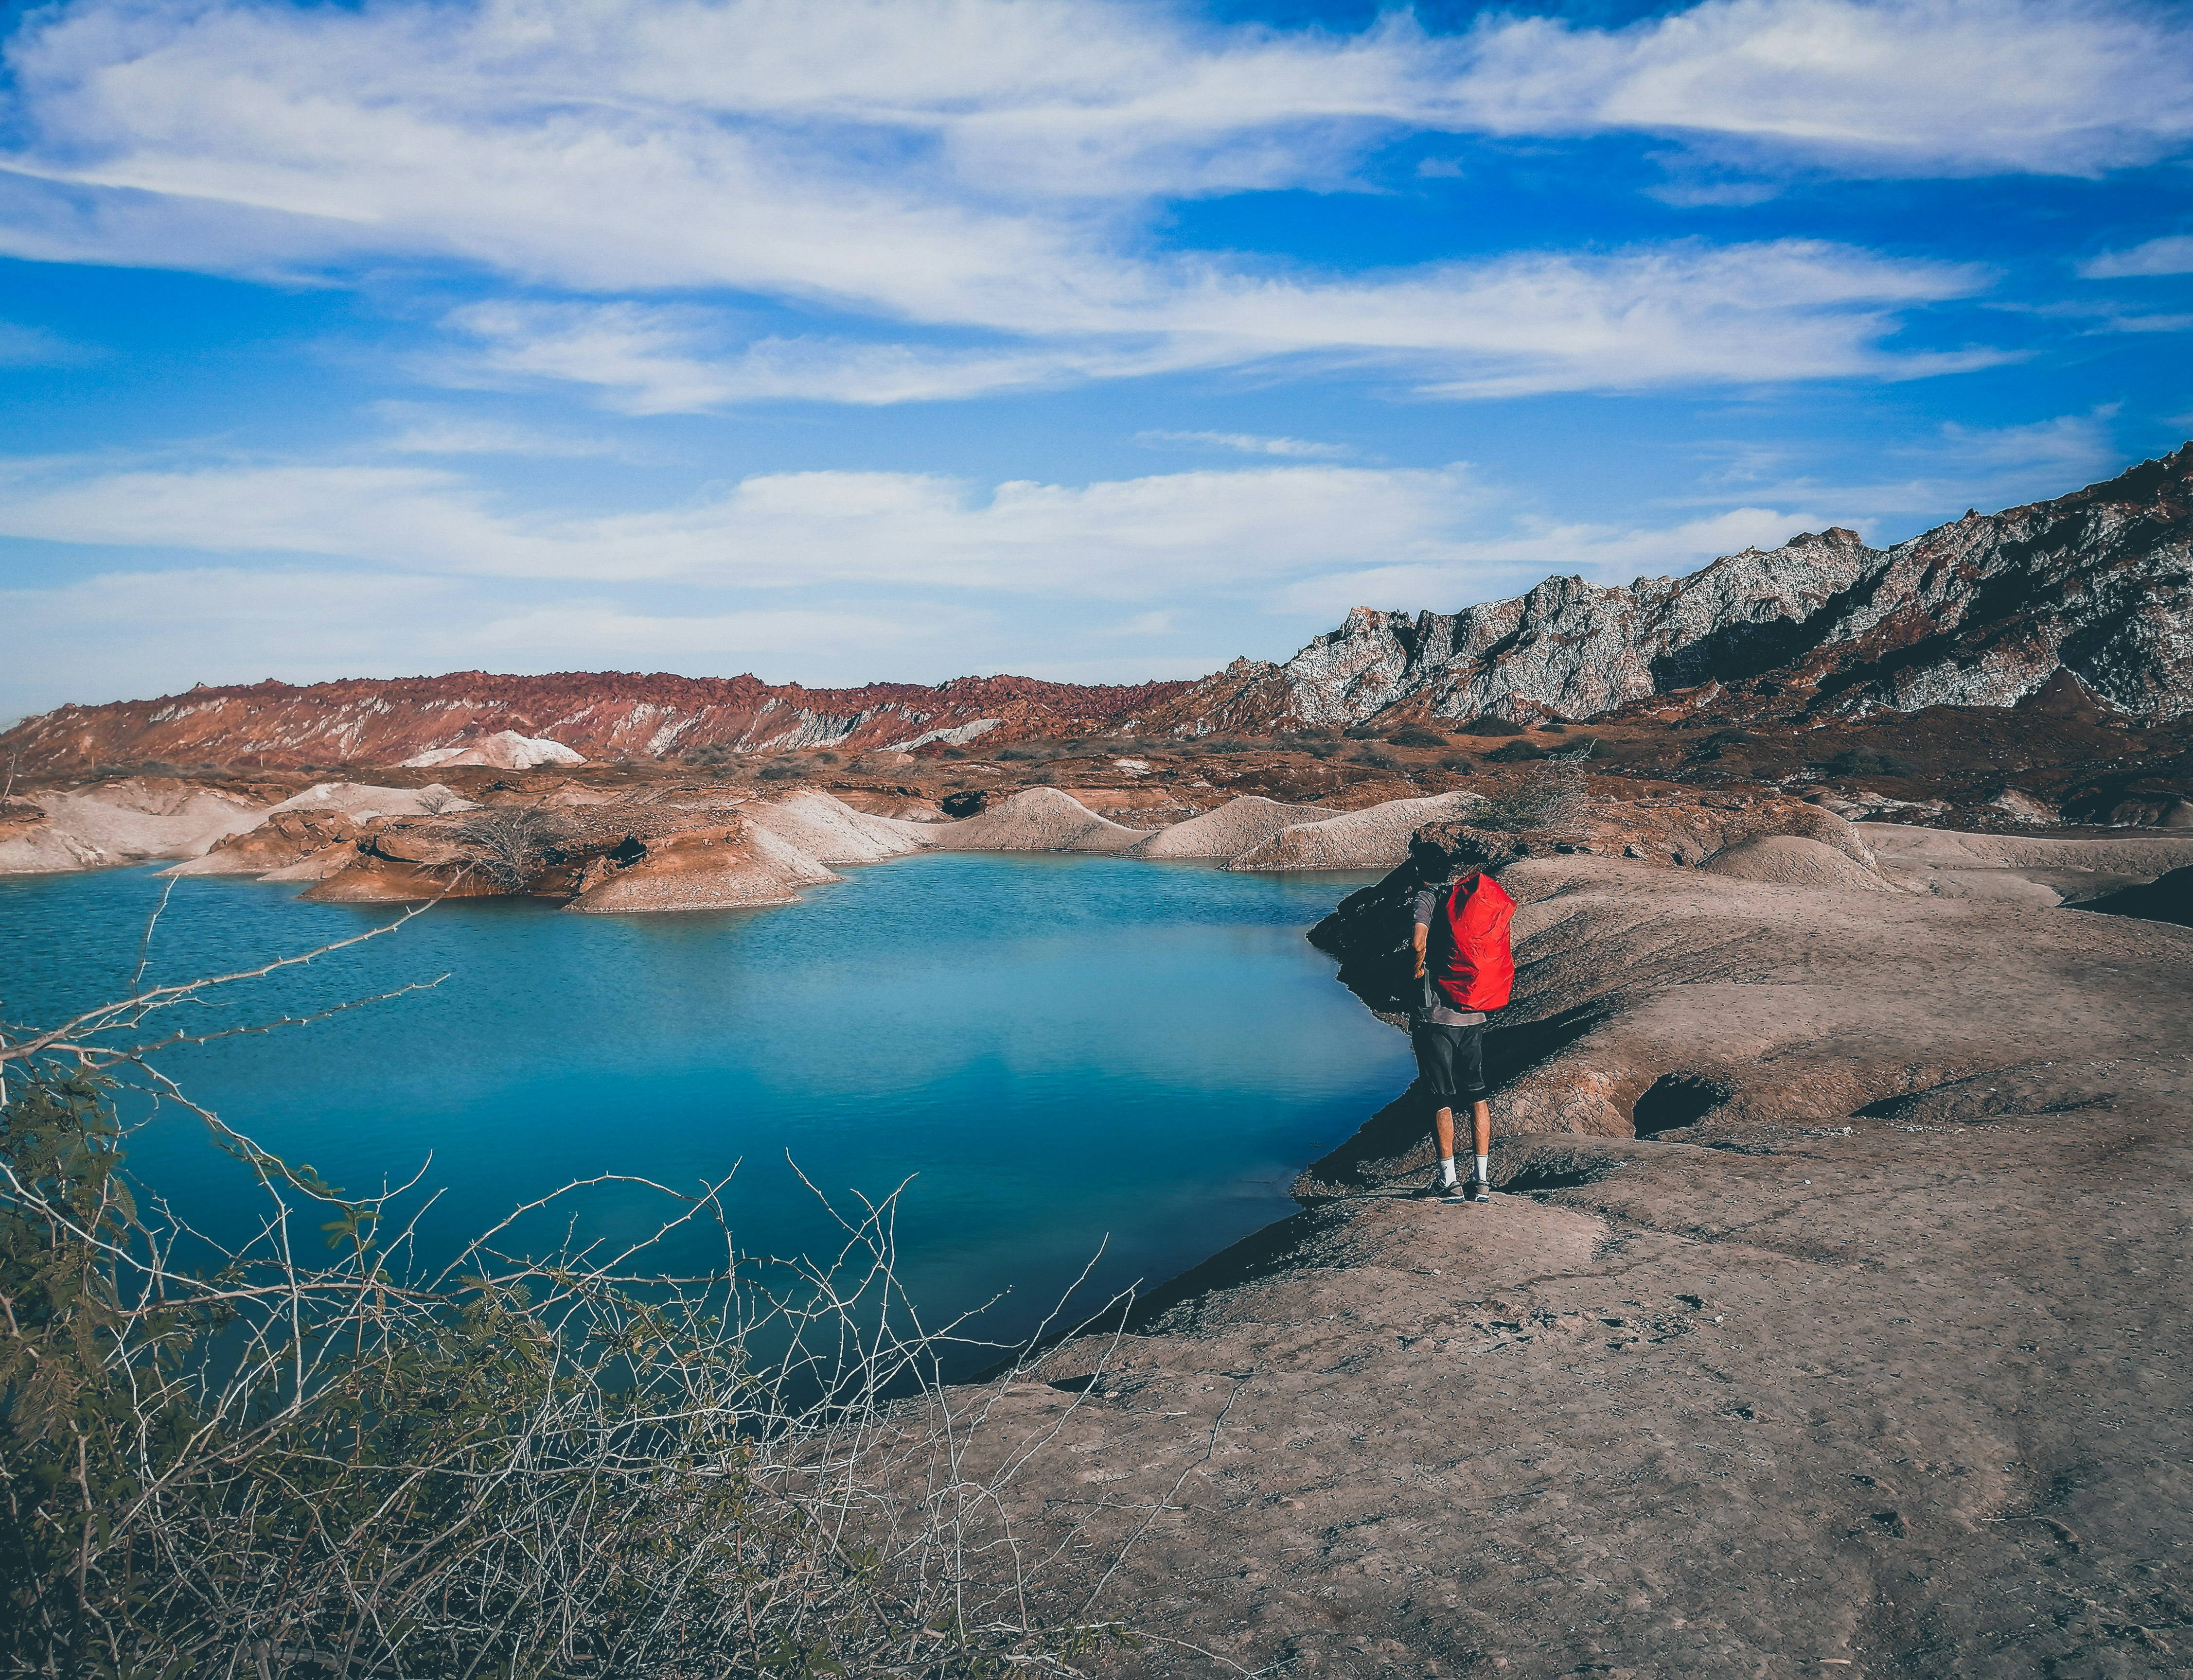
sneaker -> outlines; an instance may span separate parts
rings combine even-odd
[[[1464,1188],[1465,1192],[1463,1198],[1472,1203],[1489,1203],[1492,1192],[1490,1184],[1481,1179],[1472,1179]]]
[[[1414,1199],[1454,1201],[1461,1199],[1465,1186],[1458,1180],[1452,1184],[1446,1183],[1435,1167],[1429,1181],[1412,1193]]]

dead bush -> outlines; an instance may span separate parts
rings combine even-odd
[[[553,822],[542,812],[525,808],[498,808],[469,814],[455,828],[454,836],[472,854],[471,866],[499,890],[508,894],[522,890],[547,863],[555,832]]]
[[[1484,804],[1472,808],[1467,820],[1472,826],[1503,832],[1559,832],[1578,828],[1589,812],[1590,803],[1580,757],[1565,757],[1540,759],[1531,769],[1492,792]]]

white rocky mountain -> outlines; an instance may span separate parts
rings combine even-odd
[[[1841,527],[1799,536],[1778,549],[1732,554],[1689,576],[1601,588],[1576,577],[1552,577],[1522,596],[1444,614],[1354,609],[1343,625],[1282,664],[1238,661],[1169,703],[1155,723],[1199,733],[1360,723],[1380,714],[1578,719],[1703,685],[1748,685],[1748,702],[1842,716],[1938,705],[2007,706],[2039,690],[2063,669],[2118,711],[2159,722],[2193,712],[2193,443],[2068,496],[1983,517],[1975,513],[1881,551]]]

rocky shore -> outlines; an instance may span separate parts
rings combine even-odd
[[[1376,1675],[2182,1674],[2193,1646],[2184,1370],[2193,1353],[2184,1253],[2193,1174],[2193,929],[2053,906],[2063,888],[2161,871],[2188,843],[2162,839],[2053,849],[1866,825],[1844,849],[1796,841],[1876,880],[1873,892],[1583,853],[1546,853],[1514,866],[1520,991],[1492,1036],[1497,1197],[1486,1208],[1412,1199],[1430,1162],[1422,1103],[1401,1099],[1297,1182],[1304,1210],[1145,1296],[1115,1334],[1076,1338],[997,1399],[995,1451],[1049,1437],[1017,1486],[1030,1552],[1074,1536],[1051,1591],[1077,1604],[1125,1546],[1099,1600],[1156,1637],[1114,1672]],[[1392,881],[1357,895],[1318,934],[1373,1009],[1389,1005]]]

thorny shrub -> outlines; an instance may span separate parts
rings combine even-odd
[[[1028,1579],[1076,1541],[1034,1557],[1005,1517],[1006,1485],[1035,1448],[1016,1445],[987,1477],[963,1468],[997,1390],[944,1387],[938,1362],[957,1327],[925,1331],[893,1280],[890,1197],[844,1221],[847,1245],[834,1260],[759,1267],[731,1249],[716,1187],[673,1197],[655,1236],[613,1257],[587,1250],[513,1257],[519,1215],[553,1214],[575,1186],[519,1211],[438,1268],[421,1265],[399,1191],[352,1198],[190,1104],[148,1057],[192,1036],[158,1014],[338,946],[234,976],[147,990],[47,1031],[0,1028],[0,1672],[135,1680],[272,1680],[273,1676],[458,1677],[925,1677],[926,1680],[1069,1672],[1080,1655],[1132,1640],[1118,1624],[1077,1617],[1046,1625],[1030,1612]],[[256,1237],[226,1249],[126,1178],[115,1073],[199,1117],[265,1200]],[[724,1263],[700,1277],[646,1275],[656,1243],[699,1226],[722,1236]],[[330,1258],[303,1257],[316,1226]]]

